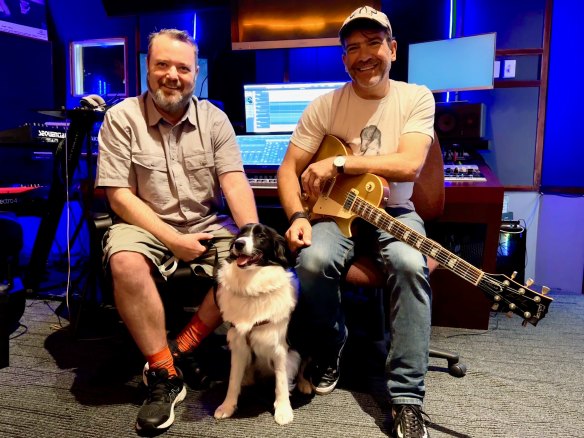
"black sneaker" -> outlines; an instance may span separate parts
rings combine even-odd
[[[193,390],[207,389],[211,386],[212,380],[203,369],[204,368],[198,357],[199,356],[197,351],[193,352],[183,353],[179,351],[178,346],[175,340],[168,340],[168,346],[172,354],[175,368],[179,368],[184,373],[183,378],[184,382]],[[143,369],[143,382],[146,386],[148,385],[146,377],[149,367],[148,363],[146,362]]]
[[[168,345],[174,360],[174,364],[180,368],[184,373],[184,379],[188,386],[196,390],[209,388],[211,385],[211,380],[207,373],[204,370],[204,366],[201,360],[199,360],[198,348],[192,352],[182,353],[179,349],[176,340],[169,340]]]
[[[182,373],[177,369],[178,376],[169,378],[167,369],[147,369],[144,374],[144,378],[147,384],[148,395],[138,413],[136,425],[136,430],[150,430],[165,429],[171,426],[174,421],[174,406],[183,401],[186,395],[186,389],[183,382]]]
[[[317,395],[326,395],[331,393],[336,387],[340,377],[340,361],[344,347],[346,343],[348,335],[348,331],[345,326],[345,337],[342,343],[331,353],[324,360],[315,362],[311,373],[310,380]]]
[[[395,438],[427,438],[429,437],[423,416],[428,416],[422,411],[421,406],[415,405],[395,405],[392,410],[393,422],[393,434]]]

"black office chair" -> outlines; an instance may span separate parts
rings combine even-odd
[[[439,217],[443,213],[445,196],[444,185],[443,157],[438,139],[435,134],[435,139],[430,149],[424,166],[414,186],[412,200],[418,213],[426,223]],[[373,306],[380,310],[384,308],[383,290],[385,278],[380,268],[372,258],[365,256],[359,256],[351,265],[346,272],[344,280],[346,288],[356,290],[358,295],[364,296],[373,301]],[[459,355],[453,352],[431,348],[430,357],[447,359],[449,373],[455,377],[463,377],[466,373],[466,365],[459,361]],[[386,329],[383,312],[382,311],[376,321],[380,326],[379,330],[384,334]],[[428,266],[430,273],[438,267],[438,263],[434,259],[428,258]]]
[[[213,284],[213,279],[196,275],[187,263],[179,262],[177,268],[171,275],[164,279],[160,273],[154,271],[154,278],[165,307],[167,327],[170,336],[176,335],[190,319],[196,308],[202,301],[206,293]],[[102,254],[101,241],[104,234],[112,224],[113,212],[102,211],[93,213],[93,230],[90,231],[92,235],[91,239],[92,263],[99,279],[101,293],[87,298],[102,305],[114,306],[113,292],[111,282],[108,273],[104,271],[101,260]]]

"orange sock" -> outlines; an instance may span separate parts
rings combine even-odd
[[[197,347],[206,336],[214,330],[209,327],[199,318],[198,314],[195,314],[194,316],[185,328],[181,332],[176,339],[179,351],[182,353],[190,351]]]
[[[152,355],[146,357],[148,364],[150,369],[167,369],[169,377],[173,377],[177,375],[176,369],[175,369],[172,356],[169,348],[166,346],[160,351]]]

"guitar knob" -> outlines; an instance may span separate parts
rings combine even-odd
[[[530,287],[534,282],[535,281],[531,278],[528,278],[525,284],[526,287]]]
[[[550,288],[546,286],[542,286],[541,292],[544,296],[545,295],[550,291]]]

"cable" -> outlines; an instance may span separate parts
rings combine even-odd
[[[69,204],[70,200],[69,185],[69,153],[67,135],[65,138],[65,190],[66,199],[65,203],[66,221],[66,239],[67,261],[67,274],[65,296],[66,302],[66,306],[70,319],[71,317],[71,311],[69,303],[71,264],[70,235],[70,208]]]
[[[201,83],[199,91],[197,94],[197,98],[200,99],[202,94],[204,85],[208,78],[208,74],[207,74]]]

